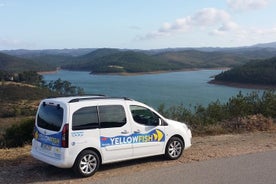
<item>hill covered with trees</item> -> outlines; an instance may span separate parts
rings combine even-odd
[[[198,68],[232,67],[241,65],[246,63],[253,59],[261,59],[269,57],[276,56],[276,49],[272,49],[256,48],[252,49],[246,48],[248,49],[236,49],[204,51],[194,49],[182,50],[172,50],[152,51],[130,50],[108,49],[98,49],[85,55],[72,58],[70,64],[66,64],[60,67],[69,70],[79,70],[90,71],[93,73],[108,73],[127,72],[129,73],[138,72],[167,71]]]
[[[171,62],[151,56],[144,53],[137,52],[131,51],[123,51],[115,49],[100,49],[95,51],[84,56],[72,59],[72,64],[62,66],[63,69],[74,70],[81,70],[90,71],[93,73],[110,73],[125,72],[129,73],[138,72],[147,72],[165,70],[174,70],[181,69],[182,65],[179,63]]]
[[[0,53],[0,71],[20,72],[25,71],[43,71],[52,70],[56,68],[46,63],[39,63],[35,61],[28,59],[17,57],[2,53]]]
[[[241,66],[238,66],[231,69],[232,70],[225,71],[216,76],[215,77],[215,81],[230,82],[245,84],[267,85],[268,85],[276,87],[276,57],[271,58],[263,60],[255,60],[247,63]]]

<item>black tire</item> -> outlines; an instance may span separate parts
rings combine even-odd
[[[76,159],[73,168],[74,172],[79,176],[84,177],[88,177],[93,175],[98,169],[100,164],[100,160],[98,154],[92,150],[85,150],[81,152]]]
[[[165,155],[167,159],[173,160],[177,159],[182,155],[184,147],[184,143],[183,142],[180,138],[176,137],[172,137],[168,142],[166,146]]]

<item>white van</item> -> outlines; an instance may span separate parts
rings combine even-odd
[[[181,156],[183,149],[188,149],[191,145],[191,131],[185,124],[164,118],[158,112],[144,104],[127,98],[115,98],[103,96],[82,96],[78,97],[67,97],[51,98],[42,100],[38,108],[34,130],[34,137],[32,141],[32,148],[31,153],[33,157],[46,163],[62,168],[73,168],[78,175],[85,177],[93,175],[97,170],[100,164],[103,164],[144,157],[163,154],[170,159],[176,159]]]

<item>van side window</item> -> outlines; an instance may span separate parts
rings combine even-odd
[[[133,105],[131,105],[130,108],[132,114],[133,120],[137,123],[148,126],[158,126],[159,124],[159,120],[160,118],[155,113],[148,109],[144,107]]]
[[[93,107],[85,107],[80,109],[73,113],[72,122],[72,130],[81,130],[86,129],[99,128],[99,123],[98,118],[97,107],[95,106],[91,106]]]
[[[126,123],[126,116],[125,111],[123,106],[119,105],[106,105],[104,106],[99,106],[98,108],[99,112],[99,116],[100,124],[101,128],[105,128],[120,127],[125,125]]]

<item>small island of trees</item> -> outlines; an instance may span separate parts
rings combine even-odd
[[[263,60],[257,60],[251,61],[241,66],[238,66],[231,69],[223,72],[218,75],[215,76],[215,80],[214,83],[219,82],[225,82],[245,84],[263,85],[267,85],[272,87],[275,86],[276,88],[276,57],[271,58]]]

